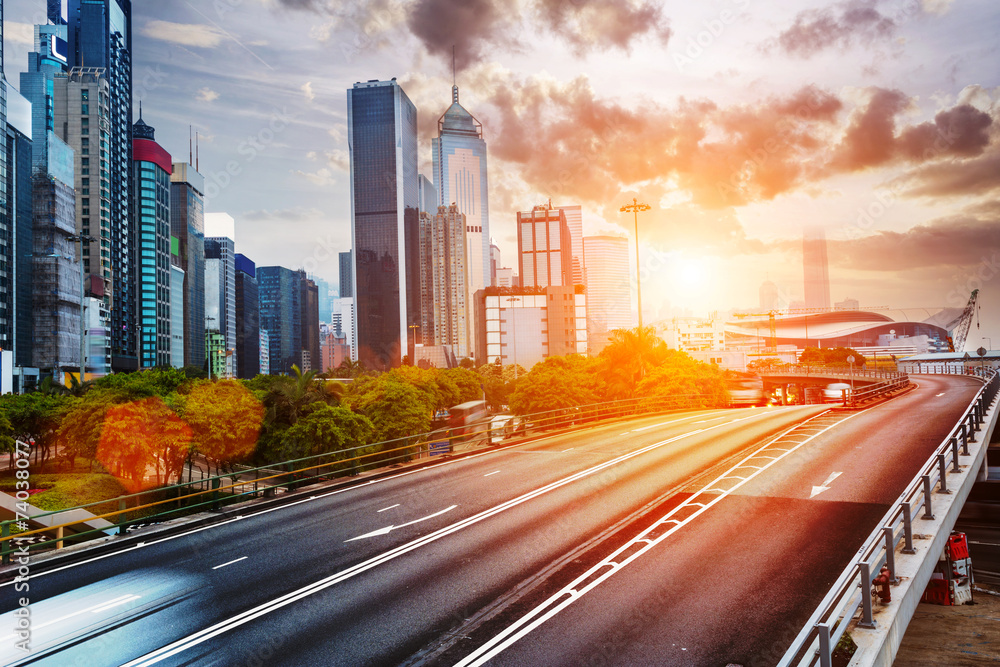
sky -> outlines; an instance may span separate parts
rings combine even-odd
[[[973,289],[980,289],[980,324],[973,323],[966,349],[1000,346],[1000,199],[1000,6],[993,0],[880,0],[875,2],[720,0],[660,3],[649,0],[361,0],[355,3],[326,0],[138,0],[133,3],[134,96],[161,145],[180,161],[188,157],[189,125],[199,135],[198,165],[208,181],[206,211],[232,215],[238,250],[260,264],[302,268],[337,284],[339,252],[351,248],[346,92],[357,81],[396,77],[419,111],[420,172],[431,175],[431,139],[450,100],[454,61],[462,104],[482,122],[489,153],[491,234],[501,248],[503,265],[516,267],[516,212],[546,202],[583,205],[585,234],[633,235],[633,217],[618,210],[634,198],[653,207],[639,216],[641,285],[645,320],[758,308],[758,288],[766,279],[778,284],[783,306],[803,299],[802,234],[805,226],[822,227],[828,240],[832,300],[857,299],[863,307],[916,308],[963,307]],[[31,25],[44,20],[45,0],[6,2],[5,75],[16,85],[32,44]]]

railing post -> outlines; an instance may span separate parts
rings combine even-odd
[[[956,437],[952,436],[950,442],[953,458],[953,465],[952,472],[956,472],[956,473],[961,471],[959,464],[959,453],[958,442]]]
[[[870,570],[870,566],[868,562],[861,562],[859,565],[861,581],[861,597],[863,613],[862,618],[858,623],[858,627],[872,629],[876,627],[873,616],[871,591],[872,581]]]
[[[903,514],[904,546],[901,553],[909,555],[915,553],[913,546],[912,516],[912,506],[910,502],[901,502],[902,514]]]
[[[894,528],[890,525],[882,528],[885,538],[886,560],[886,566],[889,570],[891,578],[890,583],[894,586],[900,582],[896,576],[895,559],[895,549]]]
[[[962,441],[963,455],[967,456],[969,455],[968,442],[968,438],[966,428],[964,421],[961,425],[961,437]]]
[[[924,502],[924,515],[920,518],[927,520],[932,520],[935,518],[932,512],[932,508],[931,501],[932,497],[931,492],[931,486],[930,475],[922,475]]]
[[[819,642],[819,655],[821,667],[832,667],[832,654],[831,641],[830,624],[820,622],[815,625],[817,631]]]
[[[939,476],[940,480],[939,485],[939,493],[946,494],[950,494],[951,492],[947,486],[947,472],[946,455],[942,453],[936,454],[939,470]]]
[[[120,499],[118,504],[119,508],[119,512],[116,518],[119,527],[118,534],[121,535],[125,534],[127,521],[126,504],[126,499]]]

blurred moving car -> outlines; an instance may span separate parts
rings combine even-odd
[[[823,390],[824,403],[836,403],[844,401],[845,395],[849,398],[852,390],[850,384],[841,382],[828,384]]]
[[[761,407],[768,405],[768,399],[764,391],[763,379],[752,374],[734,373],[726,379],[727,392],[729,397],[729,406],[734,407],[756,406]]]

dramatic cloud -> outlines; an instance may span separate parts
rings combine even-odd
[[[908,128],[900,135],[899,149],[904,156],[914,161],[925,161],[943,156],[971,157],[981,154],[990,141],[989,131],[992,121],[990,115],[966,104],[937,113],[933,123],[928,122]]]
[[[219,30],[211,26],[199,24],[182,24],[159,20],[151,20],[142,28],[141,32],[144,36],[185,46],[208,48],[216,47],[225,39],[225,35]]]
[[[834,166],[847,170],[856,170],[886,163],[894,157],[895,147],[895,116],[906,108],[909,103],[908,97],[901,92],[894,90],[875,89],[866,109],[855,113],[834,158]]]
[[[909,188],[904,192],[908,196],[927,196],[931,197],[981,195],[995,192],[1000,186],[1000,151],[994,151],[976,158],[963,161],[949,161],[930,164],[911,171],[898,180]]]
[[[594,49],[618,48],[628,52],[633,41],[647,34],[657,39],[664,46],[670,39],[671,31],[659,3],[649,1],[637,3],[626,0],[579,0],[570,3],[563,0],[539,0],[536,8],[546,25],[569,42],[580,55]]]
[[[868,237],[843,241],[828,241],[829,256],[832,263],[847,268],[874,271],[904,271],[917,269],[946,268],[974,266],[982,261],[984,252],[995,252],[1000,246],[1000,216],[995,212],[969,209],[958,215],[937,220],[925,225],[918,225],[904,232],[883,231]]]
[[[776,46],[786,54],[802,58],[808,58],[828,48],[837,47],[843,50],[856,44],[866,46],[892,37],[898,26],[893,19],[879,12],[873,3],[852,1],[821,10],[807,10],[798,14],[793,25],[777,37]],[[776,43],[770,43],[768,47],[773,48]]]

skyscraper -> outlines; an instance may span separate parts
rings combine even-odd
[[[204,198],[205,184],[203,176],[188,163],[174,162],[171,178],[171,235],[179,240],[175,262],[185,273],[184,300],[184,365],[202,368],[206,360],[205,343],[205,292]]]
[[[419,206],[419,211],[428,213],[432,215],[437,211],[438,204],[437,197],[437,190],[431,180],[421,173],[418,178]]]
[[[234,358],[237,338],[236,323],[236,286],[235,245],[232,239],[224,237],[205,238],[205,315],[207,328],[217,330],[221,334],[227,359],[225,376],[230,377],[235,373]]]
[[[583,238],[586,273],[588,348],[591,355],[597,355],[608,344],[608,334],[615,329],[626,329],[632,327],[629,257],[629,241],[626,237],[604,236],[592,236]]]
[[[316,283],[307,277],[304,271],[299,271],[298,274],[301,293],[300,301],[301,311],[300,316],[302,336],[302,353],[299,365],[302,371],[310,370],[321,371],[321,360],[319,334],[319,319],[318,315],[319,303],[318,287]]]
[[[353,297],[353,263],[352,259],[353,255],[353,251],[339,252],[339,296],[342,298]]]
[[[759,288],[759,307],[761,311],[766,311],[777,310],[780,306],[780,295],[777,285],[770,280],[766,280]]]
[[[829,308],[831,304],[827,248],[824,230],[818,227],[808,227],[804,229],[803,240],[803,262],[805,306],[809,308]]]
[[[260,345],[259,294],[255,264],[242,254],[236,254],[236,278],[235,282],[236,292],[236,345],[237,377],[247,379],[255,378],[260,372]]]
[[[185,272],[175,260],[176,250],[179,245],[177,238],[172,236],[171,241],[172,250],[170,272],[171,277],[170,306],[171,339],[170,350],[170,365],[175,368],[182,368],[185,364],[185,329],[184,324],[185,310],[184,306],[185,294]]]
[[[557,207],[564,212],[570,234],[571,246],[572,284],[584,284],[584,252],[582,230],[582,209],[580,205],[570,205]]]
[[[260,327],[267,332],[268,342],[269,374],[289,374],[293,365],[300,366],[302,359],[302,310],[301,306],[302,288],[301,283],[302,273],[279,266],[269,266],[256,268],[258,283],[260,311],[259,309]]]
[[[110,218],[110,259],[112,270],[114,305],[111,311],[112,321],[111,332],[112,366],[113,370],[130,370],[136,367],[136,343],[138,327],[135,310],[137,281],[136,232],[133,219],[132,126],[132,41],[130,0],[69,0],[67,24],[68,58],[70,67],[102,68],[107,81],[108,127],[93,126],[94,164],[90,169],[96,185],[98,179],[108,184],[109,196],[107,200]],[[91,105],[99,100],[90,100]]]
[[[466,302],[469,303],[472,331],[480,329],[475,322],[476,312],[473,306],[476,292],[493,283],[490,258],[490,227],[489,220],[487,147],[483,135],[482,124],[459,103],[459,88],[453,84],[451,105],[438,120],[438,136],[432,139],[432,154],[434,177],[438,204],[444,206],[457,205],[459,211],[466,216],[467,271],[468,277]]]
[[[417,110],[396,81],[372,81],[357,83],[347,93],[351,183],[352,243],[354,254],[353,284],[356,308],[356,357],[370,369],[383,369],[400,365],[403,355],[413,355],[415,329],[420,325],[419,300],[419,278],[417,136]]]
[[[141,343],[139,351],[139,368],[148,368],[170,365],[171,326],[170,309],[171,268],[170,227],[170,177],[172,170],[171,156],[156,142],[154,128],[142,121],[141,114],[133,129],[133,147],[136,225],[138,230],[138,251],[139,277],[137,310]]]
[[[550,202],[546,205],[536,206],[530,211],[517,213],[517,227],[519,274],[524,287],[535,286],[540,287],[573,285],[573,275],[571,239],[565,215],[562,209],[552,207]]]
[[[457,206],[439,206],[434,216],[422,212],[420,230],[422,319],[420,337],[424,345],[450,345],[455,356],[461,358],[471,356],[474,352],[472,320],[472,303],[468,301],[468,261],[466,239],[467,219]]]

